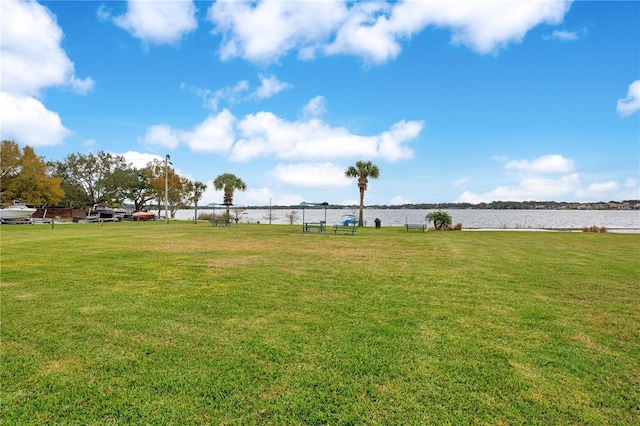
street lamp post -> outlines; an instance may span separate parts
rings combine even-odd
[[[169,160],[170,160],[170,155],[167,154],[165,158],[165,224],[169,224],[168,209],[168,165],[171,164]]]

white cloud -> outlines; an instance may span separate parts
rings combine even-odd
[[[619,186],[618,182],[614,181],[608,181],[606,182],[596,182],[589,185],[576,191],[576,195],[579,199],[600,200],[604,196],[608,195],[617,190]]]
[[[455,202],[475,203],[497,201],[519,201],[542,200],[550,200],[565,199],[579,188],[580,182],[580,177],[579,173],[573,173],[568,175],[564,175],[557,178],[547,178],[533,177],[525,179],[518,184],[510,186],[500,186],[491,191],[479,194],[467,191],[460,195]]]
[[[316,188],[339,187],[345,187],[351,185],[351,180],[345,177],[345,168],[341,167],[329,162],[324,163],[309,163],[287,164],[279,164],[270,172],[278,181],[292,185]]]
[[[111,13],[109,9],[106,5],[102,4],[98,9],[96,13],[96,15],[99,21],[104,22],[109,21],[111,18]]]
[[[491,160],[496,162],[500,162],[500,163],[509,161],[509,160],[508,156],[502,155],[493,155],[492,157],[491,155]]]
[[[392,198],[390,202],[390,205],[401,205],[408,204],[412,203],[411,200],[401,196],[396,196]]]
[[[206,16],[215,25],[213,32],[222,34],[223,38],[219,53],[222,60],[241,57],[253,62],[267,63],[276,61],[290,50],[298,50],[302,57],[312,57],[318,45],[328,38],[338,26],[346,13],[346,5],[340,1],[289,2],[273,1],[262,1],[254,3],[227,1],[214,2]]]
[[[463,192],[455,202],[464,202],[473,203],[497,201],[510,201],[549,200],[566,199],[573,195],[579,190],[581,182],[581,173],[574,172],[575,166],[574,161],[558,154],[552,154],[539,157],[533,160],[510,160],[503,156],[493,158],[501,162],[506,162],[504,169],[509,171],[514,170],[522,174],[520,182],[509,185],[500,186],[490,191],[480,194],[469,191]],[[547,175],[558,175],[553,177]]]
[[[369,2],[326,1],[318,2],[288,2],[258,1],[253,3],[237,2],[215,2],[208,11],[207,17],[214,25],[213,33],[222,34],[223,40],[219,53],[223,60],[238,57],[254,62],[270,63],[295,50],[301,59],[310,59],[319,54],[334,55],[339,54],[359,56],[371,63],[382,63],[396,57],[402,50],[401,42],[431,26],[450,29],[453,44],[464,45],[481,54],[492,53],[510,43],[519,43],[530,29],[542,24],[558,24],[571,5],[571,0],[559,1],[462,0],[453,2],[449,0]]]
[[[590,201],[607,201],[614,200],[619,201],[636,199],[640,198],[640,187],[638,187],[638,180],[634,178],[630,178],[625,180],[622,184],[620,182],[613,180],[601,182],[596,182],[592,183],[587,186],[576,191],[576,197],[581,200]]]
[[[266,206],[270,204],[273,205],[297,205],[306,200],[301,195],[293,194],[276,193],[270,188],[263,187],[257,188],[248,187],[247,191],[234,193],[234,204],[246,206],[251,205],[261,205]],[[221,192],[215,196],[215,202],[221,202],[223,197]],[[278,216],[284,213],[274,211],[274,216]],[[265,222],[265,219],[259,218],[260,221]]]
[[[0,131],[1,139],[14,140],[18,143],[34,147],[58,145],[72,132],[64,127],[58,114],[49,110],[38,100],[33,97],[12,95],[7,93],[0,92],[0,105],[2,105],[2,114],[0,118]]]
[[[178,146],[179,142],[179,134],[167,125],[155,125],[148,128],[144,136],[138,139],[143,145],[154,148],[165,148],[172,149]]]
[[[293,86],[291,84],[282,82],[278,80],[276,76],[273,75],[269,77],[266,77],[262,75],[259,75],[260,83],[260,87],[254,92],[254,96],[259,99],[264,99],[269,98],[278,93]]]
[[[527,172],[544,173],[567,173],[574,170],[574,164],[573,160],[564,158],[562,155],[548,155],[540,157],[532,161],[526,160],[513,160],[508,162],[505,166],[506,169],[519,170]]]
[[[367,2],[355,4],[338,31],[334,41],[325,46],[324,51],[328,55],[343,54],[352,54],[363,57],[369,62],[382,63],[397,56],[402,49],[397,39],[402,34],[397,34],[386,14],[392,13],[393,9],[390,4],[383,2]]]
[[[187,86],[185,83],[181,83],[181,88],[202,98],[205,106],[213,110],[217,110],[221,103],[233,104],[248,100],[260,100],[269,98],[284,90],[293,87],[291,84],[279,81],[275,74],[268,77],[259,74],[260,86],[250,93],[250,86],[248,81],[244,80],[239,81],[235,86],[229,86],[213,91],[213,90]]]
[[[329,159],[339,157],[353,157],[362,156],[372,158],[382,157],[390,161],[411,158],[414,152],[404,144],[416,138],[423,127],[423,122],[400,122],[393,125],[390,131],[374,136],[354,135],[344,127],[333,127],[317,119],[297,121],[286,121],[269,112],[246,115],[237,125],[239,139],[233,146],[230,159],[234,161],[247,161],[257,157],[271,155],[283,159]]]
[[[322,96],[316,96],[309,101],[303,108],[303,116],[306,118],[318,118],[322,116],[326,111],[326,99]]]
[[[216,116],[210,116],[203,122],[196,126],[192,131],[180,132],[180,139],[190,147],[193,151],[202,152],[212,152],[225,153],[229,151],[232,146],[235,137],[234,124],[236,120],[229,110],[225,109]]]
[[[234,128],[235,118],[226,108],[217,115],[212,115],[208,117],[201,123],[197,125],[191,130],[176,130],[167,125],[154,125],[148,128],[143,137],[139,138],[139,142],[151,149],[157,149],[161,148],[174,149],[181,143],[188,145],[193,151],[200,152],[225,153],[229,152],[234,141],[235,133]]]
[[[260,112],[247,115],[238,121],[226,108],[216,116],[210,116],[192,130],[177,130],[165,125],[156,125],[149,128],[144,136],[138,140],[149,147],[158,147],[175,148],[179,142],[187,144],[195,152],[227,153],[230,160],[244,162],[263,156],[269,156],[289,160],[321,160],[350,157],[383,158],[390,161],[412,158],[414,152],[406,145],[419,136],[424,124],[420,121],[401,121],[393,125],[390,130],[371,136],[365,136],[354,134],[344,127],[334,127],[316,118],[288,121],[268,112]]]
[[[79,79],[73,76],[69,80],[69,84],[73,92],[81,95],[85,95],[94,88],[94,82],[91,78]]]
[[[353,199],[346,199],[339,202],[338,204],[346,206],[358,206],[359,204],[359,199],[355,199],[355,198]]]
[[[418,136],[422,129],[424,124],[420,121],[405,121],[403,120],[393,125],[390,131],[384,132],[380,135],[378,143],[378,151],[380,156],[390,161],[396,161],[402,159],[413,158],[413,151],[403,143],[414,139]]]
[[[224,100],[229,104],[233,104],[241,101],[243,96],[242,94],[250,90],[249,83],[245,80],[240,80],[235,86],[231,87],[225,87],[216,91],[211,99],[211,106],[213,107],[215,102],[215,108],[212,109],[216,109],[219,103]]]
[[[459,187],[463,186],[469,181],[468,177],[464,177],[455,181],[453,184],[455,187]]]
[[[197,21],[195,16],[196,8],[192,1],[134,1],[130,0],[127,4],[127,10],[126,14],[112,18],[114,23],[127,31],[134,37],[139,39],[145,44],[174,44],[187,34],[197,28]],[[108,11],[102,7],[98,10],[98,15],[102,20],[110,18]]]
[[[2,85],[2,91],[16,95],[38,96],[41,89],[54,86],[66,86],[79,93],[84,94],[93,88],[94,82],[90,78],[80,79],[74,75],[74,64],[68,57],[60,45],[64,35],[57,23],[55,16],[46,8],[35,2],[0,1],[0,13],[2,20],[0,41],[1,53],[0,69]]]
[[[127,162],[131,164],[136,168],[141,169],[154,160],[157,160],[164,163],[165,157],[160,156],[155,154],[146,153],[142,153],[134,151],[128,151],[122,154],[116,154],[123,156]]]
[[[564,30],[554,30],[551,35],[543,37],[546,39],[552,39],[564,41],[573,41],[578,39],[578,35],[576,32],[572,32]]]
[[[625,117],[629,116],[640,109],[640,80],[637,80],[630,84],[628,89],[627,96],[617,101],[617,110],[620,115]]]
[[[499,186],[492,190],[481,193],[465,191],[454,201],[473,203],[500,201],[538,201],[561,200],[570,201],[574,200],[583,201],[615,200],[636,199],[639,193],[638,180],[634,178],[627,179],[622,186],[617,180],[589,182],[583,182],[588,179],[585,174],[579,171],[575,171],[575,166],[572,160],[556,154],[543,156],[531,161],[527,160],[510,161],[506,158],[501,157],[501,161],[508,161],[504,167],[507,171],[518,170],[521,179],[511,184]]]
[[[79,94],[85,94],[93,88],[95,82],[90,78],[81,79],[75,76],[74,64],[67,56],[61,45],[64,35],[57,23],[56,17],[45,7],[33,1],[0,1],[0,15],[2,19],[0,38],[0,80],[2,84],[1,100],[2,112],[0,131],[4,139],[12,139],[21,144],[27,144],[34,147],[60,144],[72,132],[63,125],[60,117],[56,112],[48,110],[38,98],[42,89],[49,87],[66,87]]]

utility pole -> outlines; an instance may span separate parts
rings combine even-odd
[[[169,161],[171,156],[167,154],[165,158],[165,224],[169,224],[168,209],[168,165],[173,164]]]

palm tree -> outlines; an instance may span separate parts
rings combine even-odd
[[[243,191],[247,190],[246,189],[246,185],[241,179],[230,173],[226,173],[219,175],[213,182],[215,190],[224,190],[224,200],[223,204],[228,206],[232,205],[233,201],[233,194],[236,189]]]
[[[193,181],[188,181],[185,187],[188,194],[188,200],[193,202],[195,207],[194,223],[197,223],[198,211],[198,203],[207,187],[205,183],[199,181],[191,182]]]
[[[375,179],[379,177],[379,168],[370,161],[357,161],[355,165],[348,167],[345,171],[345,176],[349,178],[358,178],[358,186],[360,195],[359,221],[358,226],[363,227],[363,207],[364,193],[367,188],[368,178],[372,178]]]
[[[427,222],[433,221],[435,230],[439,230],[450,229],[452,222],[452,217],[446,212],[438,210],[440,211],[435,211],[427,214],[425,218]]]

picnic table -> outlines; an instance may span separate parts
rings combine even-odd
[[[325,232],[326,228],[326,224],[323,220],[319,222],[305,222],[303,225],[303,232],[310,232],[311,229],[317,229],[319,233],[320,232]]]

